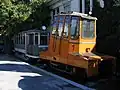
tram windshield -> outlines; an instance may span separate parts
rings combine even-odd
[[[93,20],[83,20],[82,27],[82,38],[94,38],[95,36],[95,30],[94,25],[95,27],[95,21]]]
[[[52,35],[56,35],[54,34],[58,33],[57,30],[58,21],[58,17],[56,17],[58,16],[54,17],[54,20],[52,26],[53,30],[52,31]]]
[[[71,39],[78,39],[79,33],[79,17],[74,17],[76,16],[72,17],[71,26]]]

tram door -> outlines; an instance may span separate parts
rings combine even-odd
[[[54,60],[57,61],[59,60],[58,55],[59,55],[58,51],[58,47],[60,43],[59,44],[60,40],[59,42],[60,39],[58,31],[58,27],[59,23],[58,25],[59,20],[58,22],[59,18],[60,17],[56,16],[55,15],[53,23],[53,27],[52,36],[50,38],[51,42],[49,44],[51,48],[48,49],[50,49],[50,53],[53,57],[54,55]]]
[[[62,36],[61,37],[62,33],[62,32],[64,24],[64,16],[55,16],[54,19],[53,26],[52,37],[50,37],[51,43],[50,41],[50,45],[51,49],[50,47],[51,51],[50,49],[52,55],[54,58],[54,60],[58,62],[59,61],[60,51],[61,42]]]
[[[64,59],[67,58],[68,54],[69,44],[68,45],[69,42],[68,37],[69,39],[68,35],[69,31],[68,27],[69,29],[70,18],[71,17],[62,15],[60,16],[55,20],[54,24],[55,26],[54,25],[55,32],[52,33],[55,35],[52,35],[52,39],[51,39],[53,43],[52,44],[53,49],[52,47],[53,56],[55,56],[55,60],[62,63],[67,63],[67,60]]]
[[[95,20],[83,19],[82,18],[82,23],[81,28],[82,28],[81,32],[81,36],[80,41],[81,42],[80,46],[81,48],[80,47],[80,52],[84,53],[85,52],[89,51],[93,51],[95,47],[96,41],[96,21]]]
[[[60,43],[59,48],[60,62],[62,63],[66,63],[67,65],[67,60],[69,49],[69,36],[70,32],[69,34],[70,30],[70,26],[71,22],[70,24],[71,20],[71,17],[69,16],[64,16],[63,23],[61,20],[60,22],[61,26],[63,27],[61,35]],[[60,24],[58,29],[59,31],[60,26]],[[64,26],[62,26],[62,25],[63,25]]]

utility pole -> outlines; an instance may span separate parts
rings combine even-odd
[[[90,0],[90,9],[89,14],[92,14],[93,4],[93,0]]]

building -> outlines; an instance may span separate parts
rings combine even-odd
[[[53,16],[61,12],[65,12],[72,11],[84,13],[89,14],[87,13],[92,12],[93,2],[93,0],[48,0],[48,4],[52,10],[51,13],[51,17],[53,21]],[[100,3],[101,5],[101,1],[103,4],[103,0],[98,0]]]
[[[51,16],[53,19],[53,16],[61,12],[65,12],[72,11],[85,13],[89,13],[89,11],[92,11],[92,1],[94,0],[49,0],[48,3],[48,4],[52,10],[51,12]]]

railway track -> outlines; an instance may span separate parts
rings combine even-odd
[[[67,79],[75,82],[81,84],[90,88],[93,88],[97,90],[119,90],[120,86],[120,77],[116,78],[115,76],[111,78],[101,78],[95,77],[90,79],[85,82],[81,82],[80,80],[75,80],[74,77],[73,77],[67,73],[65,72],[59,71],[57,70],[46,66],[45,64],[38,63],[36,64],[32,64],[32,65],[37,67],[46,71],[54,74]],[[26,61],[20,58],[20,57],[16,57],[25,62],[26,62]]]
[[[75,82],[86,86],[90,88],[95,88],[97,90],[104,90],[103,87],[104,89],[106,85],[104,84],[108,84],[106,83],[116,80],[116,77],[114,76],[111,78],[103,78],[95,77],[91,78],[84,82],[79,80],[74,79],[74,77],[69,74],[65,72],[60,71],[50,67],[48,67],[45,65],[38,63],[40,64],[34,65],[46,71],[57,75],[65,78]],[[114,88],[115,89],[108,89],[111,90],[118,90]]]

